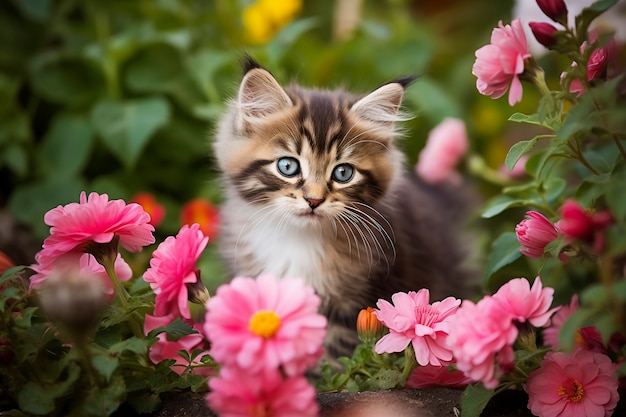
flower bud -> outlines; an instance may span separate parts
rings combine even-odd
[[[357,332],[361,341],[368,343],[372,343],[378,340],[383,334],[385,330],[384,326],[376,316],[372,307],[368,307],[360,311],[357,318]]]
[[[566,24],[568,11],[565,2],[562,0],[537,0],[538,5],[545,15],[554,21],[559,23]]]
[[[557,43],[557,39],[555,35],[558,30],[556,27],[549,23],[543,22],[530,22],[529,25],[533,34],[539,43],[549,49]]]
[[[519,242],[523,247],[520,251],[525,255],[532,258],[539,258],[543,257],[545,248],[549,243],[557,239],[558,236],[556,227],[543,215],[534,211],[528,211],[526,214],[528,217],[520,222],[515,228],[516,236]]]

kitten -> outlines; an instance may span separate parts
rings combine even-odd
[[[394,292],[430,288],[432,301],[454,294],[458,296],[465,294],[463,280],[468,276],[463,267],[465,255],[458,238],[463,208],[462,190],[450,186],[436,187],[427,184],[405,169],[405,157],[395,144],[400,132],[395,124],[403,119],[400,108],[404,90],[414,78],[397,79],[362,97],[345,92],[305,89],[295,85],[283,88],[270,73],[250,58],[245,58],[243,79],[236,98],[219,124],[214,149],[223,177],[225,200],[221,209],[220,249],[231,276],[257,276],[264,273],[304,278],[322,298],[321,310],[329,319],[326,353],[331,357],[350,355],[358,340],[355,329],[356,318],[360,309],[374,305],[379,298],[389,299]]]

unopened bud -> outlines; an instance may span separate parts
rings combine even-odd
[[[549,49],[556,44],[557,40],[555,35],[558,29],[549,23],[543,22],[530,22],[529,25],[533,34],[539,43]]]
[[[538,5],[545,15],[554,21],[565,25],[567,22],[567,16],[568,12],[566,4],[563,0],[537,0]]]
[[[368,342],[372,343],[378,340],[383,334],[385,330],[384,326],[376,316],[372,307],[368,307],[360,311],[357,318],[357,332],[361,341],[368,343]]]

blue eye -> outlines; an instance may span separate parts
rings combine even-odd
[[[283,175],[287,177],[292,177],[300,173],[300,166],[298,160],[294,158],[290,157],[283,157],[277,160],[277,168],[279,172]]]
[[[338,164],[334,169],[332,175],[332,179],[340,183],[344,183],[348,182],[352,179],[354,174],[354,169],[352,165],[346,164]]]

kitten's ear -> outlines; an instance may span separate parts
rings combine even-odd
[[[260,66],[252,66],[246,72],[239,89],[237,102],[240,113],[243,119],[250,121],[269,115],[293,105],[292,101],[279,84],[269,72]]]
[[[399,111],[402,101],[405,89],[416,77],[408,77],[393,81],[380,87],[359,100],[351,107],[351,111],[360,117],[373,122],[382,123],[390,123],[402,120],[404,119]]]

